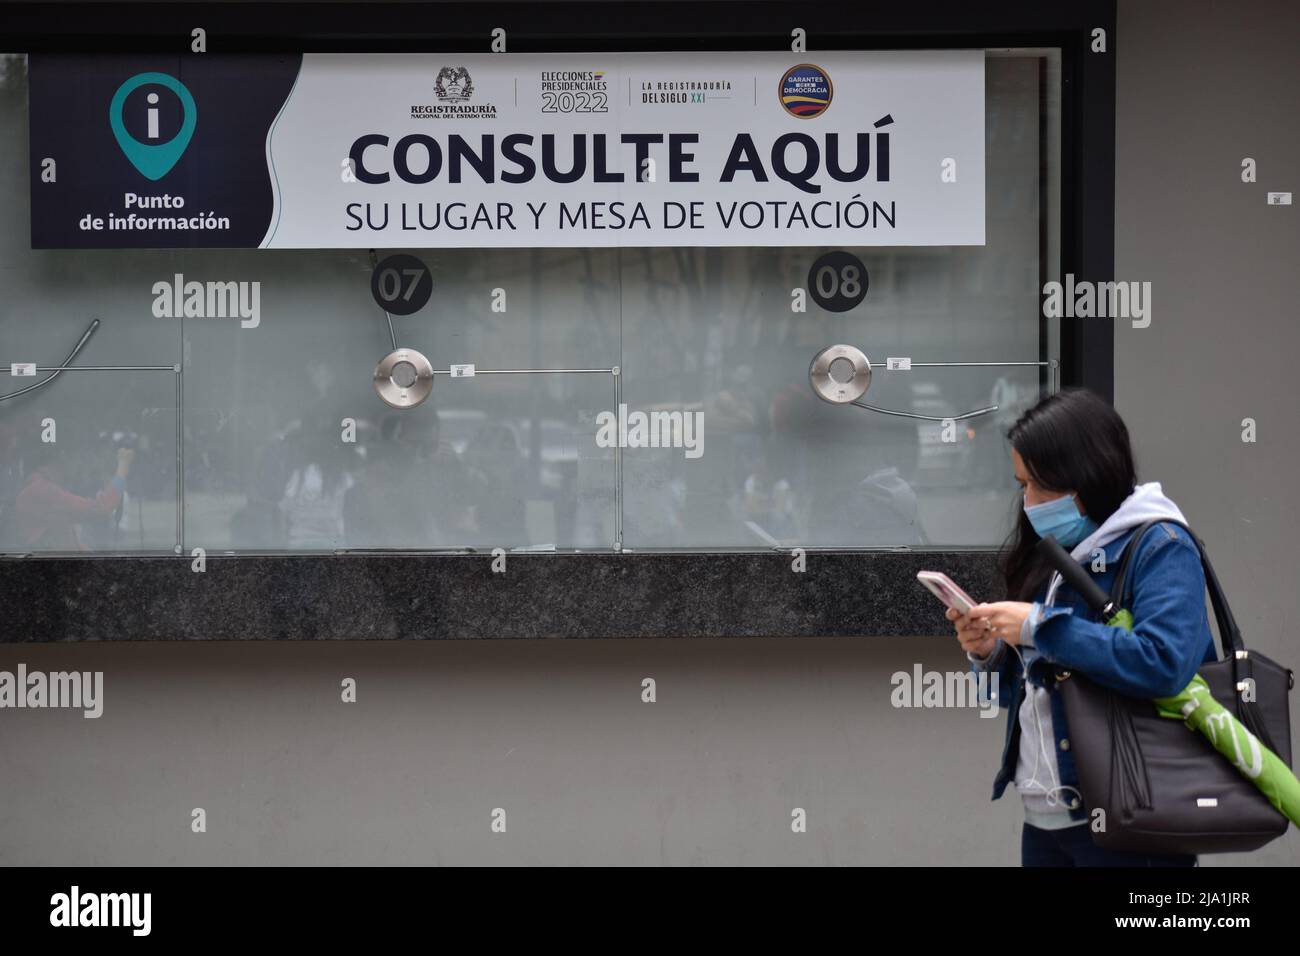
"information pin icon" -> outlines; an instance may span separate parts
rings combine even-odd
[[[179,80],[167,74],[156,72],[148,72],[135,75],[123,83],[114,94],[109,109],[110,124],[115,137],[124,154],[140,173],[150,180],[157,181],[169,172],[187,148],[196,126],[197,108],[191,93]],[[123,121],[123,112],[127,98],[134,90],[147,85],[160,86],[172,91],[180,100],[183,111],[183,121],[180,129],[171,140],[157,144],[141,142],[130,135]],[[157,134],[156,115],[150,115],[148,124],[150,137]],[[151,104],[157,101],[156,94],[150,97]]]

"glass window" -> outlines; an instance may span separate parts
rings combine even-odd
[[[429,355],[436,369],[469,362],[481,369],[537,369],[536,373],[437,378],[429,401],[401,412],[381,404],[370,382],[377,361],[391,350],[388,328],[370,293],[370,251],[174,250],[32,250],[28,237],[30,180],[6,176],[0,190],[0,363],[36,363],[37,377],[8,376],[0,395],[40,382],[64,361],[95,318],[100,322],[66,371],[37,389],[0,402],[0,551],[330,551],[338,549],[636,549],[990,547],[999,543],[1014,494],[1004,429],[1055,382],[1058,331],[1040,316],[1040,290],[1059,264],[1059,59],[1055,51],[989,51],[986,66],[986,244],[981,247],[854,248],[869,273],[869,294],[851,312],[791,311],[791,296],[824,248],[412,249],[435,274],[433,300],[415,316],[392,316],[396,342]],[[240,331],[238,319],[156,318],[153,286],[179,275],[204,281],[261,281],[260,326]],[[677,449],[603,447],[596,440],[602,411],[617,413],[619,401],[636,410],[703,415],[698,458]],[[868,354],[875,372],[865,402],[935,422],[822,402],[810,389],[807,367],[816,352],[842,342]],[[11,169],[28,165],[26,58],[0,56],[0,155]],[[998,411],[955,423],[942,420],[992,404]],[[909,356],[919,368],[892,372],[884,359]],[[498,288],[509,298],[505,313],[493,307]]]

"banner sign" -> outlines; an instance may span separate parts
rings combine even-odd
[[[30,57],[31,227],[34,248],[177,247],[348,248],[682,246],[801,246],[982,245],[984,241],[984,59],[982,51],[824,52],[820,53],[396,54],[217,55],[104,57],[34,54]]]

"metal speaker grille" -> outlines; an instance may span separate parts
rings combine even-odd
[[[376,368],[374,375],[374,386],[379,397],[390,407],[402,409],[415,407],[427,399],[433,387],[433,367],[423,354],[410,349],[397,349],[383,358]],[[405,386],[394,379],[394,372],[400,364],[408,364],[414,368],[414,380]]]
[[[872,369],[868,357],[860,350],[852,346],[840,344],[827,347],[815,355],[809,368],[809,377],[814,392],[825,401],[836,404],[845,404],[853,402],[862,397],[871,385]],[[849,362],[852,367],[852,375],[847,381],[838,381],[831,375],[831,364],[841,359]]]

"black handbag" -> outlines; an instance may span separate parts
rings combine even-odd
[[[1094,844],[1109,850],[1155,854],[1199,854],[1252,851],[1285,833],[1290,821],[1202,735],[1179,720],[1159,716],[1152,700],[1129,697],[1091,681],[1084,674],[1057,667],[1055,677],[1062,696],[1080,785]],[[1291,749],[1288,693],[1295,681],[1292,672],[1263,655],[1247,651],[1220,584],[1207,557],[1203,542],[1182,522],[1168,521],[1189,531],[1199,550],[1219,636],[1222,657],[1198,668],[1215,699],[1290,767]],[[1110,595],[1115,607],[1125,607],[1127,578],[1131,559],[1143,535],[1159,520],[1141,525],[1124,550]],[[1244,700],[1240,689],[1253,679],[1255,700]],[[1093,823],[1104,810],[1104,826]]]

